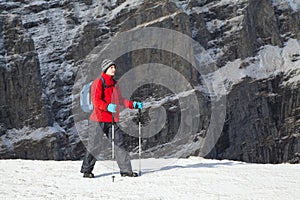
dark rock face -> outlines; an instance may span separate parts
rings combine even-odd
[[[281,46],[280,34],[276,19],[274,13],[274,9],[272,6],[270,1],[266,0],[258,1],[250,0],[245,13],[245,17],[243,22],[245,26],[241,32],[241,37],[239,42],[237,50],[237,58],[244,58],[254,56],[256,51],[260,46],[268,44],[276,46]]]
[[[5,124],[7,128],[21,128],[24,126],[40,127],[47,126],[50,120],[47,115],[46,107],[43,98],[39,63],[38,56],[35,50],[33,40],[23,27],[19,16],[12,15],[8,17],[1,16],[0,33],[2,43],[0,47],[1,51],[0,82],[0,100],[1,104],[0,115],[0,122]]]
[[[7,132],[5,136],[1,138],[0,155],[1,159],[12,159],[16,158],[21,159],[43,159],[60,160],[71,159],[65,156],[68,155],[67,149],[61,147],[63,146],[67,147],[68,138],[64,130],[58,128],[48,127],[46,128],[40,128],[35,130],[31,129],[26,129],[21,132],[14,129]]]
[[[101,63],[95,62],[95,68],[89,75],[85,67],[86,61],[90,59],[89,54],[96,48],[103,49],[119,33],[142,27],[159,27],[175,30],[191,37],[207,51],[211,58],[207,71],[213,72],[224,67],[227,63],[240,59],[244,61],[240,69],[246,68],[259,59],[256,53],[265,45],[283,47],[290,38],[300,39],[300,27],[299,10],[293,10],[286,4],[281,3],[275,4],[268,0],[245,0],[228,3],[224,1],[207,0],[203,1],[195,0],[187,1],[167,0],[130,1],[134,6],[124,0],[105,1],[78,0],[74,1],[4,1],[0,3],[0,143],[1,147],[0,158],[56,159],[81,159],[85,149],[74,126],[74,111],[79,106],[72,101],[72,97],[77,98],[82,85],[74,85],[75,79],[81,76],[83,84],[87,75],[94,77],[100,72],[97,66]],[[299,138],[299,89],[282,83],[298,75],[279,74],[264,78],[246,78],[234,84],[231,90],[227,92],[226,121],[219,141],[207,157],[221,159],[226,158],[250,162],[271,163],[289,162],[294,163],[299,162],[300,143]],[[170,98],[160,105],[167,109],[167,121],[160,133],[142,142],[146,157],[157,156],[173,156],[186,145],[194,146],[180,155],[184,157],[192,155],[201,155],[198,142],[205,137],[210,123],[211,112],[210,107],[215,99],[202,91],[196,91],[201,115],[184,121],[183,127],[189,127],[190,123],[199,125],[176,139],[182,110],[192,113],[193,107],[188,105],[189,98],[183,97],[184,106],[180,107],[177,100]],[[172,67],[181,74],[194,86],[202,85],[201,75],[184,59],[169,52],[152,49],[141,49],[124,54],[116,60],[117,66],[125,66],[118,69],[118,78],[134,67],[148,63],[160,63]],[[158,101],[172,94],[169,90],[158,85],[150,84],[140,89],[130,98],[143,101],[151,98]],[[28,138],[12,128],[20,129],[24,127],[46,128],[24,130]],[[128,142],[134,152],[137,142],[136,138],[129,138]],[[199,54],[198,50],[189,48],[187,54]],[[298,54],[292,55],[295,62],[300,59]],[[54,125],[61,128],[47,130]],[[126,120],[135,120],[133,114]],[[147,117],[149,110],[145,110],[143,115]],[[7,144],[9,140],[14,141],[13,145]],[[34,138],[35,133],[41,137]],[[79,69],[86,70],[81,73]]]
[[[219,158],[225,158],[249,162],[270,163],[295,162],[299,162],[299,130],[300,125],[299,116],[299,88],[292,89],[279,87],[283,80],[283,76],[277,76],[276,78],[259,81],[245,80],[234,88],[231,92],[228,98],[228,106],[226,122],[221,136],[215,148],[208,157]],[[289,104],[292,100],[293,104]]]

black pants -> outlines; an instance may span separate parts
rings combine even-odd
[[[103,135],[104,132],[111,142],[112,130],[112,125],[111,123],[101,122],[91,122],[90,126],[94,128],[88,130],[94,130],[94,133],[90,134],[91,136],[90,138],[89,136],[87,150],[85,157],[84,157],[81,169],[81,173],[87,173],[92,172],[93,169],[96,162],[96,157],[98,153],[99,145],[101,145],[101,139]],[[124,135],[125,133],[121,130],[117,124],[114,124],[115,136],[115,157],[121,172],[132,172],[132,168],[129,153],[126,149],[126,146],[124,142]]]

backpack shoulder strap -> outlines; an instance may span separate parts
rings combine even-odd
[[[106,88],[106,84],[104,78],[100,76],[100,80],[102,81],[102,99],[104,99],[104,89]]]
[[[102,87],[103,85],[102,89],[104,90],[106,88],[106,84],[104,79],[105,78],[101,77],[100,78],[102,82]]]

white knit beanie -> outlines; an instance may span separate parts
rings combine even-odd
[[[104,72],[112,65],[114,65],[114,62],[110,61],[112,60],[106,59],[104,60],[103,61],[101,67],[102,65],[102,71]]]

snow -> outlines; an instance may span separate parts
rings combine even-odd
[[[164,21],[164,20],[169,18],[173,18],[181,12],[177,11],[175,13],[161,17],[152,21],[141,24],[137,26],[132,30],[134,30],[145,27],[149,26],[153,24],[155,24],[159,22]]]
[[[299,10],[300,10],[300,0],[272,0],[273,4],[273,5],[278,6],[279,6],[284,9],[288,7],[288,6],[295,12]]]
[[[214,33],[216,29],[220,29],[223,25],[224,27],[225,21],[223,20],[215,19],[206,23],[207,30],[211,33]]]
[[[210,9],[217,7],[223,7],[228,5],[230,6],[240,4],[247,2],[247,0],[226,0],[212,1],[208,3],[203,4],[203,6],[196,7],[192,7],[189,5],[190,1],[191,0],[170,0],[176,4],[176,6],[186,13],[189,14],[194,13],[198,13],[196,14],[202,13],[209,12]]]
[[[232,28],[224,33],[225,35],[229,36],[235,32],[241,30],[243,27],[241,25],[243,18],[244,20],[244,15],[240,15],[229,19],[223,20],[215,19],[206,23],[207,30],[211,33],[213,33],[217,30],[218,30],[222,27],[228,25],[232,26]]]
[[[145,1],[137,0],[127,0],[120,5],[114,9],[113,9],[111,13],[110,12],[111,19],[115,18],[121,11],[122,13],[122,10],[128,8],[128,9],[132,9],[137,7],[141,5]]]
[[[213,72],[203,76],[203,77],[209,85],[209,88],[214,88],[217,94],[226,95],[231,91],[232,86],[241,82],[243,78],[247,77],[251,77],[255,80],[265,79],[272,76],[276,76],[277,74],[282,73],[289,77],[282,85],[288,85],[292,87],[296,87],[299,83],[300,79],[300,43],[295,39],[290,39],[283,48],[275,46],[267,45],[262,47],[258,53],[256,57],[251,58],[247,58],[244,60],[238,59],[228,63],[223,67]],[[248,66],[242,68],[242,63],[248,63]],[[196,58],[202,59],[200,55],[196,55]]]
[[[221,0],[220,2],[216,3],[212,2],[211,4],[215,7],[216,7],[222,6],[229,5],[235,4],[233,5],[239,4],[243,2],[245,2],[248,0]]]
[[[196,199],[228,199],[232,200],[239,199],[298,199],[298,195],[300,191],[300,165],[284,164],[273,165],[271,164],[251,164],[227,160],[210,160],[197,157],[191,157],[188,159],[179,159],[160,168],[156,168],[155,164],[163,162],[167,163],[165,159],[148,159],[142,160],[142,176],[136,178],[122,177],[118,174],[116,174],[115,182],[112,182],[112,174],[111,161],[97,161],[94,171],[96,178],[92,179],[84,179],[79,171],[81,166],[81,161],[48,161],[26,160],[0,160],[0,191],[2,199],[116,199]],[[133,167],[138,166],[138,161],[133,159]]]

